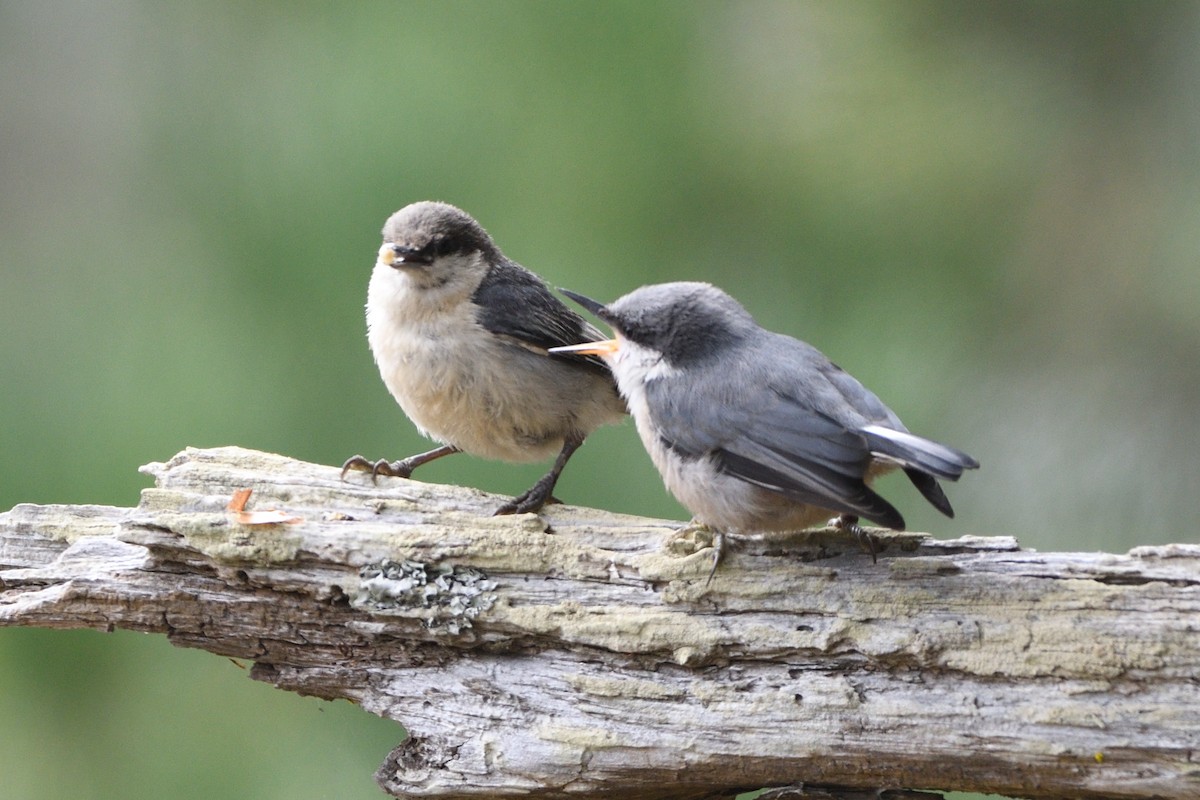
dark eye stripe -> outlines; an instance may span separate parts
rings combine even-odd
[[[438,237],[425,248],[437,257],[445,256],[454,253],[459,252],[462,248],[462,243],[454,237]]]

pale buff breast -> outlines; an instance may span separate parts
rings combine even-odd
[[[378,266],[372,276],[367,309],[369,343],[387,388],[422,434],[480,457],[509,461],[538,461],[557,455],[567,435],[587,433],[602,424],[618,421],[623,415],[623,405],[604,376],[540,354],[490,333],[476,322],[474,305],[451,286],[443,293],[424,288],[419,295],[408,289],[405,276],[386,266]]]

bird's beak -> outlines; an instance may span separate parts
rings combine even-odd
[[[608,321],[605,306],[599,302],[585,296],[560,287],[559,291],[571,299],[602,320]]]
[[[615,355],[620,346],[618,337],[604,341],[583,343],[575,345],[551,348],[547,351],[553,354],[597,355],[604,357]],[[604,305],[593,299],[560,287],[559,291],[580,305],[600,319],[608,322],[612,322]]]
[[[548,352],[552,354],[566,354],[611,356],[619,350],[619,339],[615,339],[549,348]]]
[[[384,243],[379,250],[378,263],[397,269],[408,267],[427,267],[432,260],[407,246],[395,243]]]
[[[392,244],[385,243],[380,248],[378,252],[378,262],[383,265],[398,268],[402,262],[402,257]]]

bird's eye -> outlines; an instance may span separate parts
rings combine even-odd
[[[459,248],[458,243],[453,237],[439,237],[430,243],[428,247],[429,251],[434,255],[438,257],[445,256],[457,252]]]

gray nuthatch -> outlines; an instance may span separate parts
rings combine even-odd
[[[484,229],[468,213],[442,202],[417,202],[394,213],[383,227],[383,243],[370,279],[366,309],[369,343],[386,387],[421,433],[442,443],[441,447],[394,462],[368,460],[357,454],[343,463],[342,474],[351,469],[408,478],[414,469],[430,461],[459,451],[497,460],[528,463],[557,455],[552,469],[531,488],[500,508],[497,514],[535,512],[549,500],[564,465],[589,434],[600,425],[619,421],[626,412],[607,365],[594,355],[549,356],[548,348],[601,337],[601,333],[556,297],[538,276],[504,256]]]
[[[600,355],[610,364],[645,447],[671,493],[703,523],[719,533],[805,529],[837,516],[836,523],[859,534],[874,555],[873,544],[856,525],[859,516],[890,529],[903,530],[905,522],[898,510],[868,486],[874,478],[899,466],[923,496],[944,515],[954,514],[937,478],[955,480],[979,462],[959,450],[913,435],[874,394],[808,343],[763,329],[735,299],[707,283],[683,282],[641,287],[607,306],[572,292],[563,292],[614,328],[615,339],[555,349],[551,352]]]

